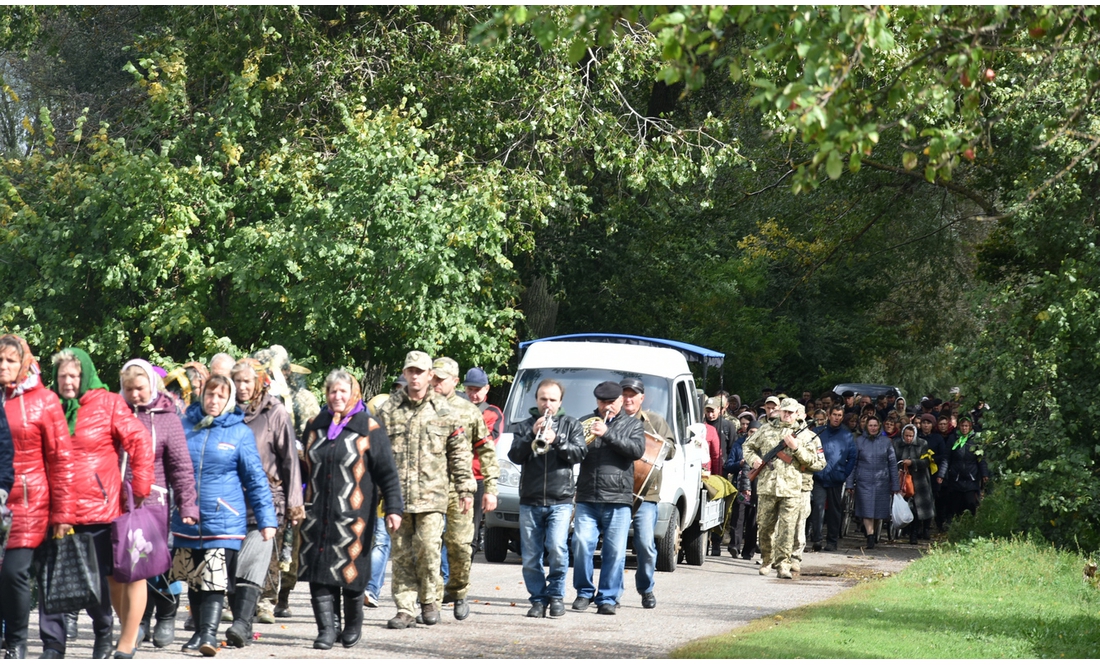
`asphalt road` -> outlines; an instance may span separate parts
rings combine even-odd
[[[836,553],[806,553],[802,576],[791,581],[760,576],[753,562],[723,557],[709,557],[702,567],[680,565],[674,573],[656,573],[657,608],[641,609],[639,594],[634,589],[633,557],[628,558],[626,587],[617,616],[596,615],[595,606],[583,613],[570,610],[560,619],[529,619],[524,615],[529,607],[518,556],[510,552],[507,562],[492,565],[476,554],[472,573],[471,612],[467,621],[454,621],[449,605],[444,608],[440,625],[391,631],[384,626],[396,611],[387,592],[379,609],[366,609],[363,640],[355,648],[323,652],[311,649],[316,633],[306,585],[299,585],[291,595],[292,617],[273,625],[255,624],[259,639],[246,649],[222,648],[217,658],[664,658],[673,649],[693,639],[723,633],[754,619],[826,599],[868,575],[898,572],[921,552],[910,545],[883,545],[864,553],[856,539],[847,539]],[[183,612],[177,619],[177,641],[167,649],[142,648],[137,658],[202,658],[182,654],[179,647],[191,635],[183,633]],[[81,616],[79,640],[69,646],[69,657],[91,657],[91,619]],[[36,614],[32,613],[31,642],[27,657],[37,657],[42,649],[37,639]],[[566,596],[567,609],[574,598],[569,572]],[[223,638],[227,623],[220,625]]]

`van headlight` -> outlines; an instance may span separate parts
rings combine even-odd
[[[498,458],[500,469],[500,476],[498,480],[498,485],[502,486],[518,488],[520,483],[520,469],[508,459]]]

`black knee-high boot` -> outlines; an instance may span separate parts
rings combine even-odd
[[[233,625],[226,631],[226,640],[228,645],[241,648],[251,642],[253,622],[258,601],[262,590],[257,586],[238,580],[233,598],[232,610],[234,618]]]
[[[147,604],[147,614],[151,605],[155,606],[155,614],[156,622],[152,637],[153,645],[158,648],[163,648],[170,645],[174,641],[175,633],[174,624],[180,599],[179,595],[173,595],[167,592],[153,591],[151,595],[154,602]]]
[[[334,603],[336,599],[326,590],[311,590],[311,602],[318,629],[318,636],[313,645],[314,649],[326,650],[331,649],[335,642],[337,635],[335,626]]]
[[[343,617],[343,629],[340,634],[340,642],[346,649],[354,646],[361,640],[362,626],[364,615],[363,606],[364,592],[353,595],[342,593],[344,610]]]

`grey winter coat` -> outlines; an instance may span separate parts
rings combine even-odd
[[[855,515],[860,518],[879,519],[890,519],[892,495],[900,490],[899,485],[895,452],[890,439],[880,433],[874,437],[864,434],[855,438],[857,457],[855,467],[848,481],[848,488],[855,488]]]

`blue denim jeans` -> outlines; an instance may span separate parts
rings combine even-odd
[[[634,548],[637,556],[636,587],[639,594],[652,593],[654,588],[654,578],[657,553],[654,532],[658,514],[658,505],[654,502],[642,502],[638,510],[633,517]]]
[[[371,550],[371,578],[365,590],[376,598],[380,598],[380,593],[385,581],[386,566],[389,559],[391,542],[385,523],[385,519],[376,517]]]
[[[573,551],[574,555],[574,576],[573,585],[579,597],[593,598],[597,605],[617,603],[622,594],[627,540],[631,521],[631,510],[629,504],[577,503],[574,519]],[[603,537],[598,594],[594,581],[594,555],[601,533]]]
[[[569,562],[567,543],[573,506],[569,504],[545,506],[521,505],[519,515],[522,558],[522,573],[531,603],[537,602],[547,605],[552,598],[564,599],[565,583]],[[550,568],[548,576],[544,570],[544,564]]]

